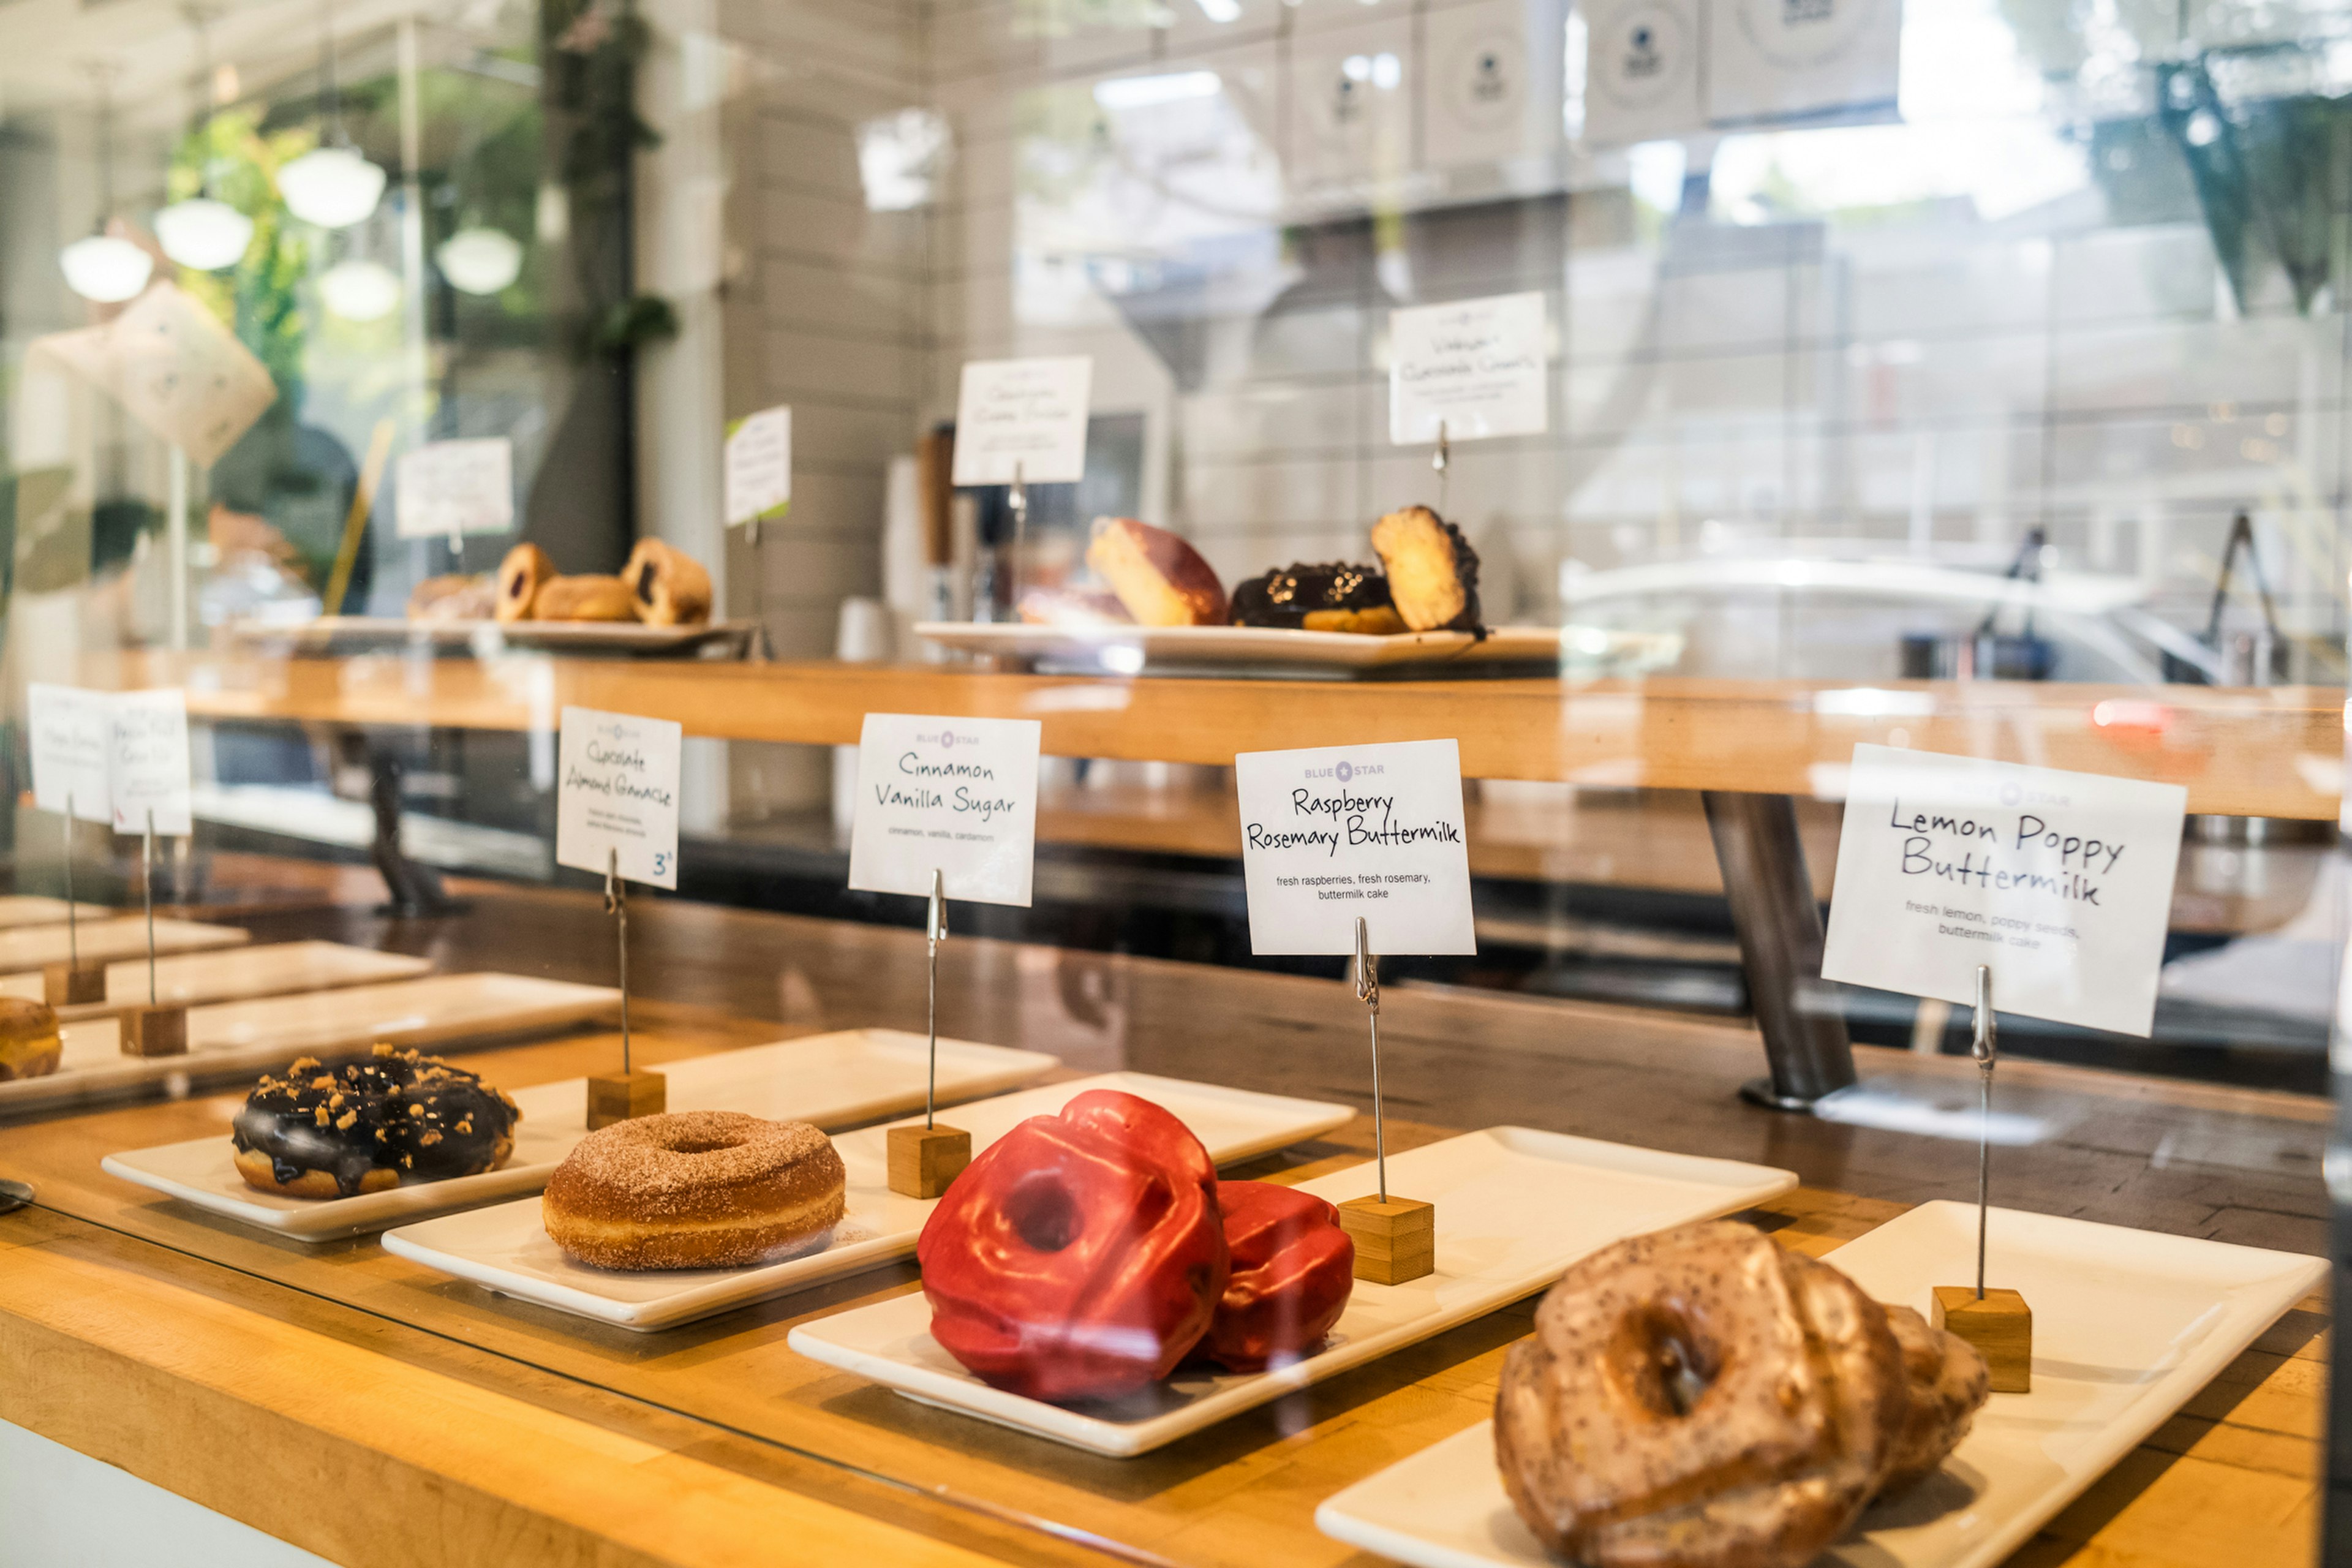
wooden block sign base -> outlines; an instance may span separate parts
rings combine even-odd
[[[642,1069],[630,1072],[592,1076],[587,1080],[587,1127],[593,1131],[624,1121],[663,1113],[666,1109],[666,1077],[659,1072]]]
[[[2032,1353],[2032,1312],[2021,1295],[2014,1290],[1988,1289],[1980,1300],[1972,1286],[1935,1287],[1933,1321],[1974,1346],[1988,1363],[1993,1393],[2030,1393]]]
[[[120,1047],[124,1055],[141,1058],[162,1058],[185,1054],[187,1047],[187,1008],[172,1005],[140,1005],[126,1008],[118,1017]]]
[[[938,1198],[971,1161],[972,1152],[970,1132],[937,1123],[928,1129],[920,1125],[892,1126],[887,1132],[887,1184],[892,1193],[920,1199]]]
[[[90,960],[80,963],[51,963],[43,968],[44,1002],[49,1006],[79,1005],[104,1003],[107,999],[107,981],[106,963]]]
[[[1388,1286],[1404,1283],[1434,1272],[1434,1206],[1427,1202],[1392,1197],[1385,1202],[1371,1196],[1345,1201],[1338,1205],[1341,1226],[1354,1244],[1354,1278]]]

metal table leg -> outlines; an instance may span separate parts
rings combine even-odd
[[[1824,931],[1808,873],[1791,799],[1784,795],[1707,791],[1702,796],[1741,953],[1748,990],[1766,1049],[1770,1076],[1743,1087],[1743,1096],[1757,1103],[1791,1110],[1810,1110],[1815,1101],[1857,1081],[1850,1042],[1835,994],[1820,978]]]

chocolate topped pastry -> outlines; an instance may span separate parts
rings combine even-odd
[[[1391,600],[1387,578],[1378,567],[1343,563],[1314,564],[1294,563],[1238,585],[1232,597],[1232,625],[1385,635],[1406,629]]]
[[[291,1196],[328,1198],[386,1190],[404,1183],[439,1180],[492,1170],[511,1153],[519,1109],[504,1092],[435,1058],[378,1043],[370,1059],[329,1069],[313,1058],[296,1059],[284,1079],[265,1075],[234,1121],[236,1168],[250,1186]]]
[[[1406,627],[1415,631],[1440,629],[1482,631],[1477,590],[1478,558],[1459,530],[1426,507],[1413,506],[1384,515],[1371,530],[1371,541],[1384,565],[1393,603]]]

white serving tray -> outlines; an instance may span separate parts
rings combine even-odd
[[[618,1003],[618,991],[536,977],[485,972],[350,986],[331,991],[201,1005],[188,1011],[188,1051],[179,1056],[134,1058],[120,1052],[118,1019],[108,1014],[62,1024],[62,1057],[58,1071],[44,1077],[0,1082],[0,1110],[14,1110],[122,1092],[176,1078],[219,1077],[278,1068],[298,1056],[363,1053],[375,1041],[421,1047],[462,1039],[545,1029],[604,1016]]]
[[[79,922],[77,933],[62,923],[0,929],[0,973],[13,973],[68,961],[77,952],[82,960],[114,960],[146,955],[147,923],[142,916],[109,913],[108,918]],[[153,921],[155,951],[159,953],[219,949],[250,942],[250,933],[239,928],[160,918]]]
[[[156,994],[164,1003],[193,1006],[235,999],[270,996],[415,978],[430,972],[428,960],[321,941],[302,941],[158,958],[152,970]],[[60,1019],[71,1020],[104,1015],[149,999],[149,966],[142,957],[110,963],[107,971],[107,1002],[58,1007]],[[0,977],[0,994],[39,1002],[45,996],[43,976],[38,971]]]
[[[1055,626],[1031,624],[926,621],[916,625],[917,635],[946,647],[977,654],[1097,666],[1115,673],[1149,675],[1169,668],[1234,666],[1301,674],[1427,665],[1435,675],[1446,665],[1541,664],[1559,660],[1562,637],[1558,627],[1494,627],[1484,639],[1463,631],[1436,631],[1381,636],[1300,629],[1235,626]]]
[[[523,1115],[516,1129],[516,1149],[506,1165],[491,1172],[344,1198],[306,1201],[250,1188],[236,1171],[228,1128],[238,1102],[223,1103],[221,1131],[215,1136],[110,1155],[101,1162],[108,1173],[215,1213],[302,1242],[325,1242],[457,1208],[537,1192],[572,1145],[585,1135],[585,1079],[573,1079],[513,1091]],[[922,1103],[926,1042],[922,1036],[871,1029],[843,1031],[660,1064],[669,1110],[732,1110],[774,1119],[800,1119],[826,1128],[852,1125]],[[945,1039],[940,1041],[939,1082],[941,1099],[988,1094],[1031,1080],[1057,1065],[1057,1058],[1039,1053]]]
[[[1817,1561],[1856,1568],[1987,1568],[2003,1560],[2174,1413],[2327,1274],[2324,1259],[1996,1208],[1989,1238],[1989,1279],[2021,1292],[2034,1313],[2032,1391],[2026,1394],[1994,1394],[1941,1473],[1908,1494],[1866,1511],[1856,1528]],[[1558,1568],[1511,1509],[1494,1462],[1491,1422],[1484,1422],[1343,1490],[1318,1509],[1317,1525],[1332,1538],[1421,1568]],[[1973,1281],[1977,1218],[1972,1205],[1937,1201],[1916,1207],[1827,1256],[1874,1298],[1927,1310],[1933,1286]]]
[[[586,1266],[568,1257],[546,1236],[537,1198],[455,1215],[390,1231],[382,1239],[387,1250],[499,1293],[643,1332],[665,1329],[909,1257],[937,1200],[919,1200],[893,1193],[887,1186],[887,1129],[868,1128],[835,1138],[846,1173],[846,1213],[819,1250],[751,1268],[619,1272]],[[1329,1131],[1353,1119],[1351,1107],[1123,1072],[1048,1085],[961,1106],[943,1121],[971,1134],[975,1154],[1029,1117],[1057,1112],[1081,1091],[1097,1089],[1119,1089],[1155,1101],[1183,1121],[1220,1165],[1234,1163]]]
[[[68,917],[68,904],[62,900],[33,895],[0,895],[0,929],[64,923]],[[77,901],[72,907],[79,921],[99,921],[115,917],[120,911],[110,907],[92,905]]]
[[[631,622],[498,621],[494,619],[415,620],[396,616],[323,616],[291,627],[244,622],[231,627],[231,635],[243,641],[283,645],[315,650],[338,643],[470,648],[491,655],[506,647],[655,653],[682,652],[716,640],[747,642],[758,623],[741,619],[688,626],[660,626]]]
[[[1501,1127],[1455,1137],[1390,1158],[1389,1191],[1436,1205],[1436,1272],[1409,1284],[1387,1287],[1360,1280],[1323,1350],[1290,1366],[1257,1374],[1213,1374],[1187,1368],[1165,1384],[1117,1404],[1062,1407],[990,1387],[968,1372],[931,1339],[929,1304],[916,1292],[796,1327],[787,1342],[803,1355],[871,1378],[911,1397],[1111,1457],[1139,1455],[1257,1405],[1427,1338],[1545,1288],[1573,1260],[1624,1236],[1741,1210],[1796,1186],[1795,1174],[1756,1165],[1675,1154],[1521,1128]],[[1372,1193],[1373,1169],[1365,1164],[1302,1184],[1301,1188],[1335,1203]]]

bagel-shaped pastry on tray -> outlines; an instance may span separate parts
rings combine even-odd
[[[1175,1116],[1150,1101],[1116,1090],[1092,1090],[1075,1097],[1059,1114],[1031,1117],[989,1146],[956,1178],[926,1223],[917,1247],[934,1339],[968,1370],[994,1386],[1055,1404],[1115,1398],[1167,1376],[1204,1335],[1227,1284],[1229,1263],[1213,1165],[1196,1137]]]
[[[773,1261],[813,1247],[827,1237],[845,1214],[845,1168],[827,1135],[806,1122],[772,1121],[735,1112],[699,1110],[646,1116],[615,1122],[588,1133],[556,1168],[541,1198],[546,1234],[566,1253],[590,1265],[619,1270],[732,1268]]]
[[[1353,1291],[1354,1243],[1340,1226],[1339,1210],[1328,1202],[1296,1188],[1252,1181],[1222,1181],[1217,1193],[1232,1263],[1229,1281],[1201,1349],[1231,1373],[1254,1373],[1300,1359],[1318,1347],[1340,1317]]]
[[[535,543],[519,542],[506,553],[497,574],[493,615],[496,620],[509,623],[533,618],[538,612],[535,607],[541,589],[557,575],[552,561]]]
[[[1551,1552],[1589,1568],[1737,1564],[1741,1568],[1801,1568],[1847,1529],[1892,1471],[1910,1405],[1903,1353],[1884,1310],[1836,1268],[1786,1249],[1738,1223],[1708,1222],[1621,1241],[1570,1267],[1538,1308],[1535,1335],[1513,1344],[1505,1358],[1493,1428],[1501,1479],[1519,1517]]]
[[[700,563],[662,541],[649,538],[639,541],[620,574],[634,595],[636,618],[651,626],[698,626],[710,618],[713,591],[708,572]]]

